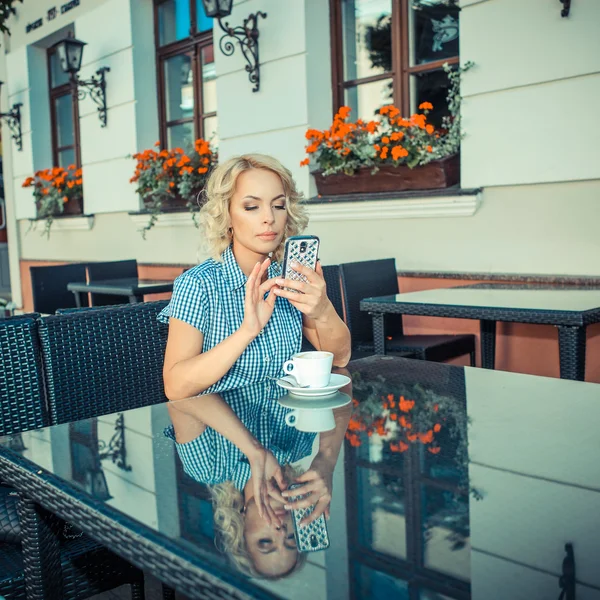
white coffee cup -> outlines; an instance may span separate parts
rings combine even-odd
[[[308,351],[299,353],[294,355],[291,360],[286,361],[283,366],[283,370],[293,376],[301,387],[307,386],[310,388],[321,388],[327,386],[330,380],[333,361],[333,355],[331,352],[319,351]]]
[[[335,421],[332,409],[310,409],[306,410],[300,409],[294,409],[285,415],[285,421],[288,426],[293,427],[304,432],[321,432],[331,430],[335,428]]]

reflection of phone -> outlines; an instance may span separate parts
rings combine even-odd
[[[314,511],[314,505],[307,508],[299,509],[294,509],[291,511],[295,532],[296,542],[299,552],[313,552],[327,549],[330,545],[324,513],[308,525],[300,526],[300,522]],[[292,490],[302,485],[301,483],[290,484],[288,489]],[[304,496],[299,496],[295,497],[288,497],[291,502],[301,499]]]
[[[317,263],[319,247],[319,237],[311,235],[300,235],[291,237],[286,240],[282,273],[283,278],[298,281],[307,282],[306,277],[291,268],[291,262],[295,261],[314,270]]]

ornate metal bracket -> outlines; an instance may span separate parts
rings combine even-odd
[[[126,454],[124,416],[121,412],[117,418],[115,424],[115,432],[107,445],[103,440],[98,440],[98,448],[100,461],[110,457],[112,461],[119,468],[125,471],[131,471],[132,467],[126,463]]]
[[[561,13],[561,17],[568,17],[570,12],[571,2],[571,0],[558,0],[562,3],[563,7]]]
[[[239,44],[242,52],[247,63],[246,70],[249,74],[249,81],[254,84],[252,91],[258,92],[260,84],[259,51],[258,41],[259,35],[257,23],[259,17],[266,18],[267,14],[259,10],[257,13],[252,13],[243,21],[243,25],[232,28],[228,22],[222,23],[220,19],[218,21],[221,28],[225,33],[221,38],[218,45],[225,56],[232,56],[235,50],[235,44],[227,38],[234,38]]]
[[[562,567],[562,574],[559,579],[559,586],[562,590],[559,597],[559,600],[576,600],[576,582],[575,563],[573,547],[572,543],[567,543],[565,546],[566,555],[563,560]]]
[[[79,100],[83,100],[87,94],[98,107],[99,118],[101,123],[101,127],[106,127],[107,121],[106,86],[105,73],[110,71],[110,67],[102,67],[95,72],[97,73],[88,80],[82,80],[75,76],[72,80],[77,89],[77,95]]]
[[[5,119],[10,130],[12,139],[15,141],[15,145],[18,151],[22,151],[22,142],[21,119],[21,115],[20,108],[23,103],[17,103],[12,106],[11,111],[4,113],[0,113],[0,118]]]

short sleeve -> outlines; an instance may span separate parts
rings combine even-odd
[[[199,277],[184,274],[175,280],[173,291],[170,303],[160,315],[163,321],[168,321],[169,317],[175,318],[191,325],[200,331],[206,333],[209,320],[209,304],[207,295],[202,281]]]

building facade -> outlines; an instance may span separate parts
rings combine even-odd
[[[21,101],[23,150],[18,152],[5,122],[2,127],[4,173],[11,289],[16,305],[31,309],[28,267],[33,264],[137,258],[142,273],[169,277],[201,259],[199,234],[188,213],[163,215],[144,241],[138,231],[147,219],[130,178],[135,168],[131,154],[155,145],[172,146],[196,136],[216,137],[221,159],[244,152],[272,153],[291,169],[300,188],[311,202],[309,232],[321,237],[321,257],[325,264],[395,256],[402,292],[484,279],[523,281],[535,275],[556,282],[599,277],[600,241],[598,236],[600,168],[596,146],[600,125],[586,114],[600,93],[600,39],[596,31],[600,10],[597,0],[574,0],[569,16],[561,17],[561,3],[549,0],[460,0],[461,13],[453,13],[436,1],[421,3],[441,12],[437,24],[425,24],[409,0],[250,0],[236,1],[228,22],[239,25],[248,14],[263,10],[268,16],[260,19],[260,90],[253,93],[239,48],[229,57],[218,48],[222,30],[204,16],[200,0],[73,0],[61,4],[53,0],[38,0],[17,5],[17,15],[8,21],[12,36],[4,38],[0,70],[2,111]],[[366,196],[361,202],[320,203],[309,169],[301,167],[307,128],[328,128],[335,108],[344,103],[363,113],[390,101],[409,112],[423,99],[443,101],[439,64],[473,61],[476,65],[463,75],[461,191],[419,194],[383,200]],[[55,220],[48,240],[30,220],[37,215],[31,193],[21,182],[35,171],[72,161],[82,166],[84,193],[83,215]],[[501,368],[555,375],[559,362],[538,357],[555,353],[556,339],[551,329],[507,325],[500,328],[498,360]],[[69,32],[86,43],[80,76],[87,79],[99,68],[107,65],[107,126],[101,128],[96,106],[89,98],[74,101],[50,49]],[[471,324],[407,318],[407,331],[474,330]],[[600,343],[593,327],[588,346],[588,377],[600,381]],[[373,48],[379,50],[379,62],[373,60]]]

